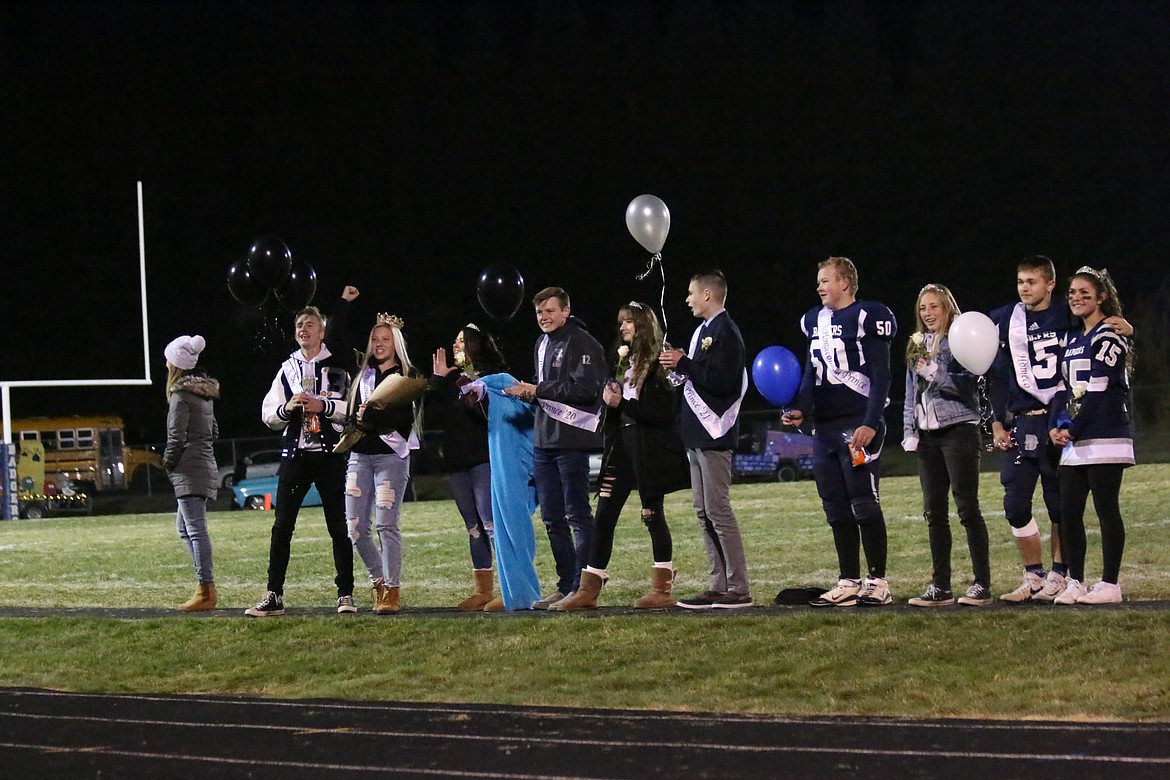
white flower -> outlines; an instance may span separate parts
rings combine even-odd
[[[618,357],[623,360],[628,357],[630,350],[628,345],[624,344],[618,347],[617,352]]]
[[[922,346],[924,343],[924,335],[922,332],[914,331],[910,337],[912,342],[917,346]]]
[[[713,337],[704,337],[701,342],[701,347],[704,352],[709,349],[713,343]]]
[[[466,356],[463,351],[456,351],[453,355],[454,360],[456,365],[461,366],[465,365]]]

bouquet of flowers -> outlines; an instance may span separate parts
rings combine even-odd
[[[908,356],[908,362],[911,368],[915,369],[919,361],[927,359],[930,353],[930,346],[926,334],[920,331],[915,331],[910,336],[910,350]]]
[[[1084,395],[1086,391],[1085,385],[1081,384],[1074,387],[1068,402],[1068,413],[1070,422],[1075,419],[1079,413]]]

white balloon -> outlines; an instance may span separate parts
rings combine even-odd
[[[999,347],[999,336],[997,328],[990,318],[979,312],[971,312],[961,313],[953,322],[948,333],[950,349],[955,359],[971,372],[978,375],[985,374],[992,365]]]
[[[655,195],[645,194],[634,198],[627,207],[625,219],[629,232],[645,249],[652,253],[659,253],[664,246],[670,227],[670,213],[665,203]]]

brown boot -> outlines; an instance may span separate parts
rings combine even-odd
[[[383,586],[377,603],[372,611],[377,614],[391,614],[399,612],[400,608],[399,591],[399,587],[395,586]]]
[[[548,611],[574,611],[597,608],[597,599],[604,582],[600,576],[586,570],[582,570],[578,589],[570,596],[550,606]]]
[[[187,612],[208,611],[215,609],[217,602],[217,591],[214,582],[200,582],[197,587],[192,598],[178,607],[179,611]]]
[[[672,585],[675,574],[672,570],[660,567],[652,567],[651,572],[651,587],[644,595],[637,600],[634,606],[638,609],[662,609],[676,606],[676,602],[671,596]]]
[[[493,598],[483,606],[482,611],[487,612],[501,612],[505,610],[504,603],[501,596],[497,596]]]
[[[456,607],[461,611],[477,611],[483,609],[485,605],[492,601],[493,593],[493,577],[491,569],[473,571],[475,582],[475,592]]]
[[[383,578],[379,578],[371,583],[371,590],[373,591],[374,599],[374,605],[375,609],[382,601],[384,597],[383,593],[385,589]]]

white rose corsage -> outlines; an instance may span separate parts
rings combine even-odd
[[[700,342],[702,351],[707,351],[713,344],[713,337],[705,337]]]

